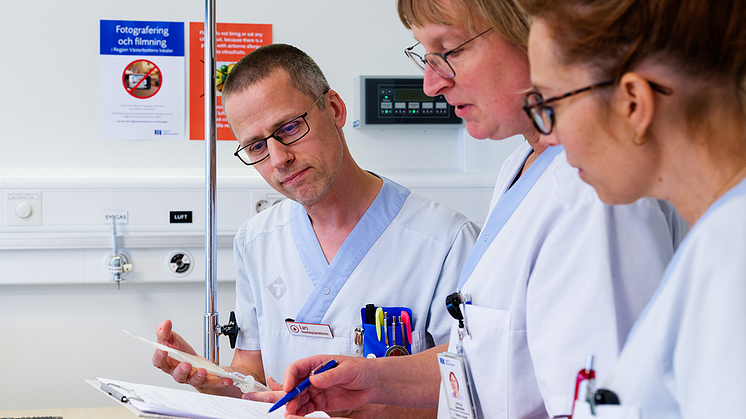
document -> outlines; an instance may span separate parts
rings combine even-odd
[[[239,387],[243,393],[262,391],[269,391],[270,389],[262,384],[254,380],[252,376],[247,376],[234,372],[228,372],[216,365],[206,359],[180,351],[135,335],[125,330],[123,331],[138,340],[155,348],[168,352],[169,357],[181,362],[188,362],[195,368],[204,368],[209,373],[216,375],[220,377],[232,379],[235,386]]]
[[[207,419],[284,418],[285,406],[271,413],[267,413],[272,404],[257,402],[229,397],[209,395],[187,390],[181,390],[114,380],[102,378],[95,380],[85,380],[90,384],[122,404],[138,416],[143,417],[161,417]],[[308,417],[329,417],[320,411]]]

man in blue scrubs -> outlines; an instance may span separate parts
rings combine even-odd
[[[361,308],[368,304],[412,308],[412,351],[417,352],[449,341],[450,322],[443,304],[446,296],[456,290],[460,270],[477,236],[478,228],[463,216],[358,166],[349,152],[342,129],[346,120],[346,106],[338,94],[330,88],[319,67],[303,52],[289,45],[275,44],[255,50],[236,64],[225,84],[222,94],[226,115],[239,144],[236,154],[245,164],[254,166],[272,187],[290,199],[260,213],[241,227],[234,241],[237,275],[237,318],[241,329],[230,369],[256,377],[261,382],[270,377],[282,377],[285,365],[313,354],[361,354],[354,328],[361,325]],[[198,391],[239,397],[241,392],[228,381],[168,358],[165,352],[156,351],[153,358],[154,365],[172,375],[176,381],[193,385]],[[157,327],[158,342],[193,353],[193,349],[173,330],[168,320]]]

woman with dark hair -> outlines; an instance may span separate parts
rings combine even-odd
[[[580,177],[595,188],[606,204],[625,204],[646,196],[670,201],[692,227],[669,264],[659,288],[634,327],[611,375],[599,384],[617,395],[621,406],[595,406],[597,417],[694,418],[743,417],[742,399],[746,391],[746,154],[746,1],[658,0],[523,0],[534,19],[528,43],[533,91],[527,94],[523,105],[547,145],[564,144],[568,162],[579,169]],[[578,405],[574,417],[589,416],[591,406]]]

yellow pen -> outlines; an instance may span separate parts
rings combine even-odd
[[[384,320],[383,309],[379,306],[376,311],[375,318],[376,326],[377,338],[380,343],[381,340],[381,323],[382,325]]]

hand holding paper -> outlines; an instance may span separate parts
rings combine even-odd
[[[190,363],[194,368],[203,368],[209,373],[219,377],[230,379],[236,387],[240,388],[243,393],[269,390],[267,387],[258,382],[251,376],[245,376],[237,372],[229,372],[214,364],[202,357],[179,350],[159,343],[153,342],[141,337],[136,336],[125,330],[125,332],[137,339],[157,349],[167,352],[170,357],[177,361]]]

